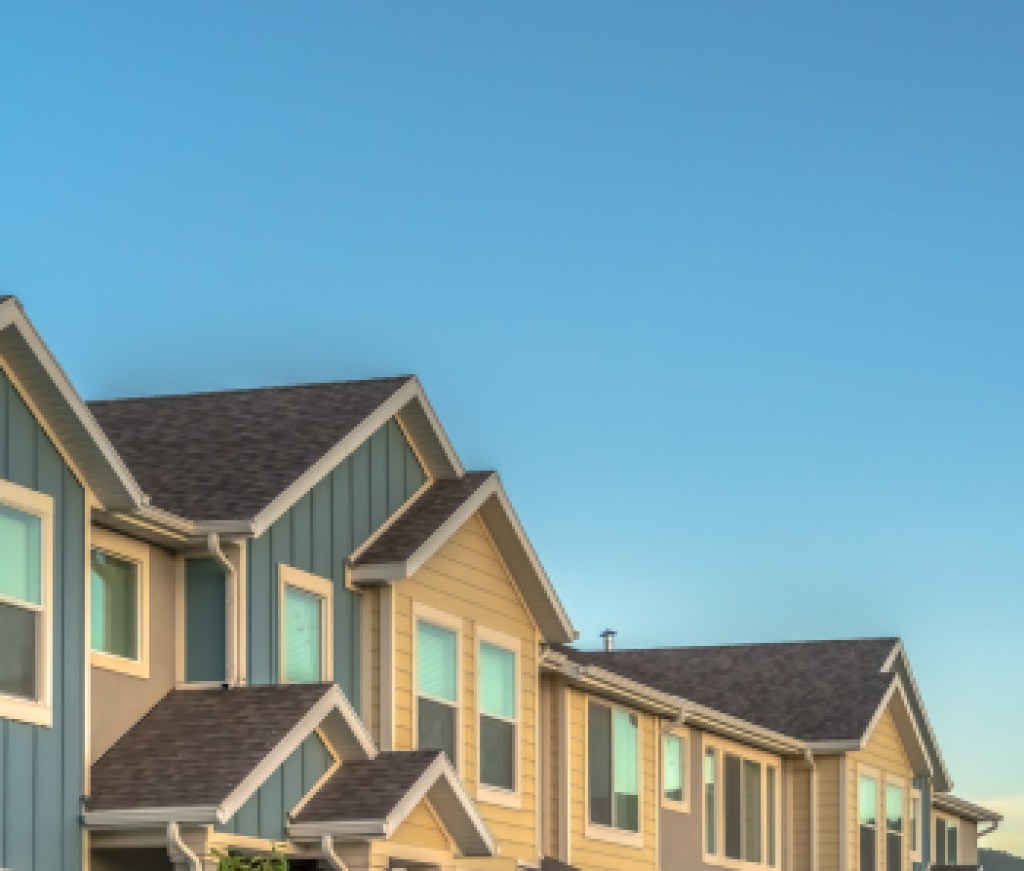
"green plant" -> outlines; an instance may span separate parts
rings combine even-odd
[[[258,856],[245,856],[233,855],[216,850],[212,850],[213,855],[218,861],[218,871],[288,871],[288,863],[284,856],[275,850],[271,853]]]

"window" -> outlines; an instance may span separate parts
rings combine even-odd
[[[90,614],[91,664],[95,666],[132,676],[145,678],[149,676],[148,655],[148,575],[149,547],[145,543],[95,526],[91,529]]]
[[[517,688],[517,651],[482,640],[479,646],[479,704],[480,784],[511,792],[516,792],[518,743],[517,732],[518,701]]]
[[[921,858],[921,795],[919,790],[912,789],[910,803],[910,819],[909,824],[910,846],[911,858],[919,862]]]
[[[936,817],[935,826],[935,859],[934,864],[940,865],[953,864],[947,862],[947,843],[946,821],[940,817]]]
[[[283,683],[312,683],[332,680],[333,668],[332,614],[333,610],[333,585],[331,581],[283,564],[279,568],[280,587],[279,614],[279,675]]]
[[[947,824],[946,830],[947,838],[947,846],[946,851],[947,863],[951,865],[956,865],[959,863],[958,842],[958,825],[950,821]]]
[[[777,865],[779,828],[780,784],[778,759],[720,739],[714,739],[715,745],[706,744],[704,755],[704,835],[706,860],[729,865],[740,863],[772,867]]]
[[[902,871],[903,844],[904,830],[904,791],[902,787],[887,782],[885,803],[886,813],[886,865],[887,871]]]
[[[51,584],[53,505],[52,497],[0,480],[0,716],[40,725],[51,725],[51,623],[52,619]]]
[[[588,773],[590,822],[632,833],[639,833],[639,722],[636,714],[590,701],[588,707]]]
[[[458,676],[458,635],[454,630],[420,619],[416,623],[417,744],[420,749],[443,749],[454,766],[458,764],[457,740]]]
[[[873,777],[861,774],[858,780],[859,853],[860,861],[860,871],[876,871],[877,835],[878,781]]]
[[[958,865],[959,854],[958,849],[958,825],[954,821],[941,817],[936,817],[935,828],[936,836],[935,840],[936,852],[934,865]]]
[[[688,799],[686,785],[686,737],[676,734],[668,734],[663,736],[663,800],[670,805],[685,805]]]
[[[705,852],[710,855],[716,855],[717,848],[717,754],[714,748],[705,748],[703,772],[705,812]]]

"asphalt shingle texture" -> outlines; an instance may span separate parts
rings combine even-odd
[[[89,402],[88,406],[142,488],[156,506],[192,520],[250,520],[412,378],[402,377]]]
[[[331,684],[308,684],[249,687],[173,690],[101,757],[92,768],[89,810],[99,810],[218,805],[253,770],[309,710],[330,690]]]
[[[894,676],[879,670],[899,639],[880,638],[768,644],[751,644],[710,647],[627,649],[611,651],[582,651],[566,646],[555,647],[578,663],[596,665],[669,694],[689,700],[783,734],[805,741],[856,739],[863,735]]]
[[[331,822],[351,820],[378,820],[386,818],[428,768],[443,752],[435,750],[381,752],[375,759],[345,762],[309,801],[296,817],[295,822]]]
[[[353,565],[373,565],[404,561],[411,556],[495,473],[489,471],[466,472],[462,478],[439,480],[431,484],[381,536],[375,541],[354,561]]]

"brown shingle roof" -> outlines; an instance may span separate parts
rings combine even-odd
[[[134,809],[168,807],[206,807],[219,805],[332,687],[328,684],[291,685],[183,690],[173,690],[96,762],[92,769],[89,810]]]
[[[373,760],[345,762],[309,801],[295,818],[295,822],[332,822],[354,820],[382,820],[388,816],[442,752],[435,750],[399,751],[382,752]]]
[[[431,484],[380,537],[353,561],[353,565],[372,565],[402,562],[410,557],[487,481],[495,474],[491,471],[473,471],[465,474],[462,478],[438,480]]]
[[[88,406],[145,492],[156,506],[193,520],[251,519],[412,378],[412,376],[89,402]]]
[[[598,666],[651,687],[797,739],[808,741],[858,739],[863,735],[894,677],[891,673],[881,673],[881,667],[899,640],[895,638],[867,639],[695,647],[636,649],[585,652],[566,646],[555,647],[576,662]]]

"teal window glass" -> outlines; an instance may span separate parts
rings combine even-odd
[[[877,859],[878,783],[874,778],[862,775],[858,780],[859,855],[859,871],[876,871]]]
[[[613,718],[613,742],[614,768],[613,785],[615,796],[615,816],[614,825],[618,828],[633,832],[639,832],[639,761],[638,757],[639,745],[638,720],[636,714],[616,709]]]
[[[946,863],[949,865],[955,865],[959,864],[958,854],[958,826],[952,823],[948,823],[946,831],[946,841],[947,845],[946,854]]]
[[[665,735],[663,739],[663,791],[665,799],[670,801],[681,802],[685,801],[685,770],[684,739],[677,735]]]
[[[41,605],[42,571],[41,567],[42,553],[42,522],[40,518],[4,505],[0,505],[0,597],[26,604]]]
[[[457,709],[458,689],[457,636],[454,631],[421,620],[416,623],[417,744],[420,749],[439,749],[445,752],[452,764],[457,764]]]
[[[885,796],[886,824],[886,862],[887,871],[902,871],[903,858],[904,794],[902,787],[886,783]]]
[[[517,723],[516,657],[515,652],[481,641],[479,670],[480,722],[480,779],[483,784],[511,791],[516,787]]]
[[[91,642],[92,650],[129,659],[138,659],[138,574],[136,564],[110,555],[95,549],[91,556]]]
[[[321,681],[322,675],[322,598],[312,593],[286,584],[284,594],[284,680],[291,683],[307,683]]]
[[[635,714],[591,702],[588,706],[588,775],[590,818],[591,822],[633,832],[639,832],[639,783],[638,758],[639,742],[638,719]]]

